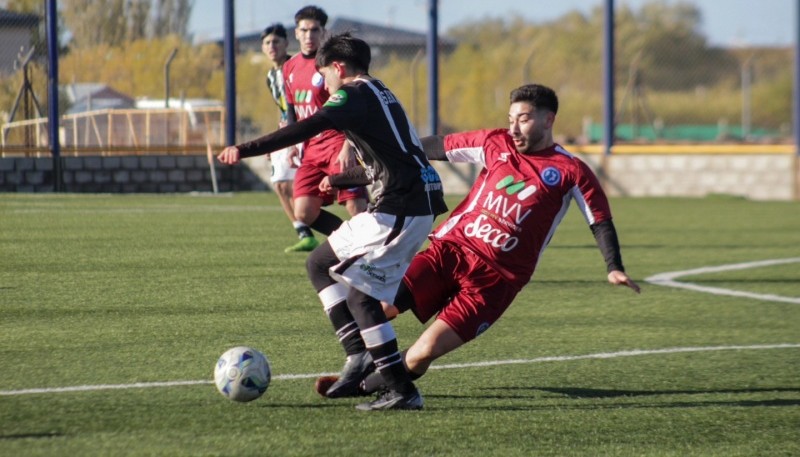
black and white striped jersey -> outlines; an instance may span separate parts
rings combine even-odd
[[[367,76],[360,76],[354,80],[344,85],[327,100],[319,114],[332,122],[338,130],[343,131],[356,150],[356,155],[373,187],[373,198],[376,211],[392,214],[413,216],[444,213],[447,209],[443,199],[442,184],[438,174],[428,161],[416,132],[400,103],[391,91],[380,81]]]

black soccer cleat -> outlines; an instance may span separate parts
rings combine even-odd
[[[348,356],[339,378],[327,390],[324,395],[329,398],[336,398],[361,396],[364,394],[359,392],[359,385],[364,378],[376,369],[372,358],[369,352],[364,351],[358,354]]]
[[[414,387],[413,391],[404,394],[394,390],[388,390],[380,394],[377,399],[371,402],[356,405],[356,410],[365,411],[398,410],[419,410],[423,409],[423,399],[420,393]]]

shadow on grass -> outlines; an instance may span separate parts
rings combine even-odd
[[[719,394],[742,394],[772,392],[793,392],[800,393],[800,387],[782,388],[762,388],[740,389],[696,390],[662,390],[646,391],[601,389],[570,387],[533,387],[529,388],[513,387],[504,390],[535,390],[549,392],[559,394],[571,398],[605,398],[628,397],[654,396],[665,395],[696,395]],[[496,388],[489,388],[490,391]]]
[[[492,387],[484,390],[493,391],[513,392],[508,394],[484,395],[445,395],[427,394],[426,399],[459,400],[520,400],[549,402],[561,398],[571,400],[600,399],[653,398],[661,396],[680,395],[719,395],[773,393],[800,393],[800,387],[777,388],[699,390],[664,390],[642,391],[564,387]],[[632,403],[568,404],[534,404],[480,406],[473,403],[465,409],[521,410],[580,409],[663,408],[730,407],[785,407],[800,406],[800,399],[793,398],[789,399],[784,398],[735,400],[718,400],[710,398],[706,400],[700,399],[693,401],[671,401],[664,399],[648,403],[636,402]],[[560,397],[545,396],[537,396],[536,392],[558,393]],[[531,393],[526,395],[514,391]],[[462,405],[468,404],[461,401]]]
[[[11,434],[7,435],[3,434],[0,434],[0,441],[12,440],[27,439],[33,438],[37,439],[46,438],[54,438],[64,436],[62,433],[54,432],[45,432],[41,433],[29,433]]]
[[[317,403],[313,404],[291,403],[293,404],[285,403],[265,403],[258,406],[261,408],[275,409],[278,408],[294,410],[301,409],[315,409],[336,408],[340,408],[344,406],[350,406],[342,402],[331,402],[329,403]]]

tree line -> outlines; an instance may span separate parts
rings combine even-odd
[[[645,110],[643,120],[656,120],[667,125],[737,123],[742,115],[742,72],[751,71],[752,125],[787,130],[791,117],[792,49],[726,49],[711,46],[701,32],[702,15],[693,4],[652,1],[637,10],[623,4],[615,13],[617,111],[620,123],[630,122],[633,109]],[[562,99],[557,131],[569,139],[579,139],[587,122],[602,121],[602,59],[603,9],[599,6],[586,15],[575,11],[547,23],[533,23],[514,16],[463,23],[444,32],[458,43],[454,51],[440,58],[440,123],[446,131],[505,126],[509,90],[528,82],[540,82],[556,89]],[[173,96],[224,99],[223,51],[214,43],[192,45],[186,26],[194,3],[190,0],[62,0],[61,19],[69,34],[60,62],[60,82],[102,82],[134,97],[164,97],[163,62],[174,49],[179,50],[171,67]],[[237,57],[237,103],[240,124],[253,126],[255,131],[268,132],[277,126],[277,115],[263,83],[268,63],[255,52]],[[392,88],[424,135],[427,124],[427,67],[393,55],[386,64],[370,72]],[[0,79],[0,111],[11,104],[19,83],[19,74]],[[42,0],[9,0],[9,8],[41,9]],[[35,82],[41,95],[47,78],[38,77]]]

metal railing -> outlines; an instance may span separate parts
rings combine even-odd
[[[209,144],[217,148],[225,143],[224,122],[226,113],[224,107],[200,107],[191,109],[106,109],[66,115],[61,118],[59,133],[62,155],[72,156],[87,155],[102,155],[190,154],[205,152]],[[36,157],[49,155],[48,124],[47,117],[6,123],[0,127],[0,156],[25,156]]]

